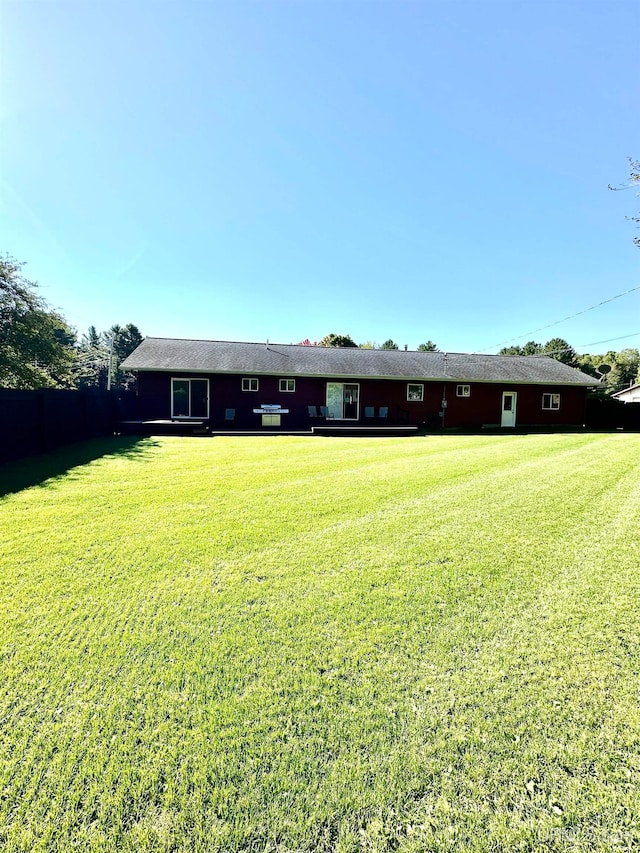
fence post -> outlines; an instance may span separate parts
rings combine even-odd
[[[44,454],[47,450],[47,433],[46,424],[45,401],[45,393],[43,388],[36,392],[36,408],[37,416],[36,429],[38,440],[38,451]]]

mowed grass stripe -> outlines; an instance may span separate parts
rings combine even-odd
[[[638,522],[638,439],[633,436],[480,436],[400,440],[161,440],[134,459],[107,456],[58,480],[5,498],[0,513],[7,538],[2,547],[4,613],[9,614],[3,668],[8,675],[3,698],[3,841],[9,849],[168,849],[236,850],[613,849],[638,837],[632,817],[637,747],[637,562],[632,533]]]

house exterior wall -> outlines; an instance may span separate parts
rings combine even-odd
[[[139,371],[137,387],[138,417],[144,419],[166,419],[171,417],[171,378],[205,378],[209,380],[209,420],[213,429],[231,425],[225,421],[225,409],[235,409],[234,429],[262,429],[262,417],[252,411],[264,404],[278,404],[290,412],[281,416],[281,429],[307,429],[315,422],[309,418],[308,406],[326,406],[326,387],[328,382],[353,383],[359,386],[359,424],[378,423],[380,418],[365,418],[366,407],[374,407],[377,417],[380,407],[388,407],[388,423],[432,427],[480,428],[484,425],[500,425],[503,391],[517,391],[516,426],[538,425],[545,426],[583,424],[586,389],[582,387],[530,385],[501,383],[464,383],[470,386],[470,396],[457,396],[459,382],[388,380],[336,377],[289,377],[295,380],[295,392],[279,391],[280,376],[252,376],[248,374],[193,374],[186,372],[167,372]],[[542,409],[542,399],[545,394],[560,394],[560,408],[555,411]],[[423,400],[407,401],[407,384],[423,384]],[[242,391],[242,378],[258,378],[258,391]]]
[[[446,390],[447,407],[445,411],[444,425],[451,427],[480,427],[487,424],[500,425],[502,408],[502,395],[504,391],[517,391],[516,414],[516,426],[533,425],[549,426],[582,424],[584,420],[584,410],[586,391],[582,387],[560,386],[525,385],[498,383],[470,383],[470,397],[459,397],[455,394],[458,383],[447,383]],[[542,409],[542,399],[544,394],[560,394],[560,408],[556,410]]]
[[[611,396],[625,403],[636,403],[640,402],[640,385],[635,385]]]

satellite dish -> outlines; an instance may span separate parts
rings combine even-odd
[[[597,373],[604,376],[608,374],[611,370],[612,369],[610,365],[606,364],[603,364],[596,368]]]

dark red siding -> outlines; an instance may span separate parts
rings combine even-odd
[[[488,383],[470,383],[470,397],[458,397],[456,391],[459,383],[447,383],[446,390],[447,406],[445,410],[444,425],[451,427],[480,427],[484,425],[500,425],[502,412],[502,395],[504,391],[517,391],[516,414],[516,426],[535,425],[547,426],[556,425],[572,425],[583,424],[586,389],[580,387],[494,384]],[[544,410],[542,406],[544,393],[560,394],[560,410]]]
[[[209,380],[210,423],[213,428],[225,426],[225,409],[235,409],[234,428],[261,429],[262,417],[252,411],[263,404],[277,404],[290,410],[280,418],[282,429],[306,429],[316,422],[309,418],[308,405],[321,406],[326,404],[326,382],[355,383],[359,385],[359,422],[363,424],[379,422],[379,407],[388,407],[388,423],[436,427],[478,428],[488,425],[499,426],[501,421],[502,392],[517,391],[516,426],[578,425],[584,422],[585,388],[494,383],[470,383],[470,397],[457,396],[457,382],[426,382],[401,380],[295,377],[295,392],[281,392],[278,385],[282,377],[258,376],[259,388],[257,392],[242,391],[242,377],[250,378],[252,374],[199,374],[140,371],[137,385],[138,417],[145,419],[166,419],[171,417],[171,378],[205,378]],[[556,411],[542,410],[542,400],[545,393],[560,393],[560,409]],[[423,384],[424,396],[423,401],[407,401],[407,384]],[[373,421],[365,417],[366,407],[374,407],[376,416]]]

